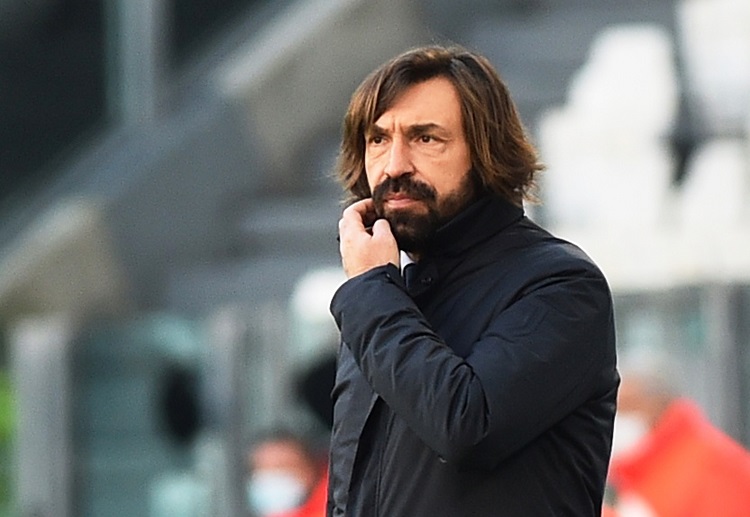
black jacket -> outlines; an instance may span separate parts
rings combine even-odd
[[[611,295],[603,275],[587,256],[575,246],[554,237],[527,219],[521,209],[496,198],[482,198],[441,229],[419,265],[417,281],[407,288],[397,267],[390,265],[376,268],[345,282],[334,296],[330,307],[342,334],[335,388],[328,515],[400,517],[520,516],[599,516],[608,464],[618,378],[615,365],[615,341]]]

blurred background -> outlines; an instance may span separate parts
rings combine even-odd
[[[528,207],[533,218],[586,249],[608,276],[615,295],[619,347],[656,350],[671,357],[675,379],[719,427],[747,446],[750,440],[750,2],[743,0],[241,0],[0,0],[0,516],[70,517],[131,516],[245,516],[243,479],[248,436],[279,421],[325,438],[328,421],[313,399],[327,391],[337,338],[327,303],[342,280],[335,237],[341,193],[329,176],[337,151],[341,118],[353,89],[377,64],[408,47],[433,42],[462,44],[488,55],[506,81],[546,165],[538,205]]]

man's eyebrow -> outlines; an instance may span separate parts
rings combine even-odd
[[[408,127],[406,132],[408,136],[412,137],[421,135],[432,132],[446,133],[447,131],[444,127],[436,123],[425,123],[421,124],[415,124]]]
[[[365,133],[365,135],[369,137],[374,136],[381,136],[387,134],[387,130],[375,124],[371,124],[367,129]]]
[[[413,137],[432,132],[448,133],[447,129],[439,124],[430,122],[431,123],[426,123],[414,124],[407,127],[405,132],[408,137]],[[376,136],[381,136],[388,135],[390,131],[388,129],[381,127],[376,124],[372,124],[367,130],[365,134],[369,137]]]

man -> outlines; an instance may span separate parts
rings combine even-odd
[[[617,385],[611,298],[604,276],[579,249],[548,234],[525,217],[521,202],[529,195],[540,166],[504,84],[486,58],[458,48],[424,47],[400,55],[374,71],[354,93],[345,118],[338,175],[353,201],[339,221],[340,252],[347,279],[332,298],[331,309],[342,335],[335,388],[328,515],[404,517],[471,516],[599,516],[608,464]]]
[[[673,383],[668,360],[658,356],[646,357],[637,350],[623,357],[622,384],[619,392],[612,462],[609,481],[615,495],[613,503],[619,517],[740,517],[750,515],[750,453],[711,423],[694,402],[680,395]]]
[[[247,502],[252,515],[256,517],[322,517],[325,513],[325,506],[327,479],[325,470],[313,448],[302,436],[283,429],[276,429],[255,440],[254,445],[249,449],[246,459],[249,476],[247,483]]]

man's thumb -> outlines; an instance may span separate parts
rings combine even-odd
[[[373,236],[384,236],[391,235],[390,225],[386,219],[381,218],[375,221],[372,228]]]

